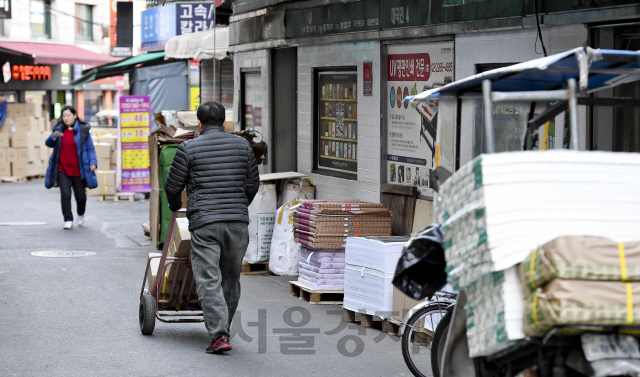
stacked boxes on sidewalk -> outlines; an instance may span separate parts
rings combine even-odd
[[[314,289],[338,290],[344,289],[345,263],[345,248],[348,237],[353,236],[357,237],[377,235],[391,235],[391,213],[380,204],[357,201],[340,201],[302,200],[300,205],[294,213],[294,225],[295,241],[302,245],[299,269],[299,282]]]
[[[466,291],[467,338],[471,357],[485,356],[501,350],[530,334],[535,334],[524,317],[542,309],[526,309],[523,303],[535,296],[523,291],[517,265],[529,258],[533,250],[557,237],[570,235],[577,236],[587,235],[612,239],[617,243],[637,240],[640,227],[640,155],[632,153],[582,152],[560,151],[499,153],[480,156],[461,168],[442,184],[435,206],[436,220],[442,224],[448,277],[455,289]],[[568,292],[572,287],[558,285],[568,282],[555,279],[540,292],[547,295],[545,301],[539,294],[536,303],[542,305],[548,300],[555,311],[559,308],[549,289],[556,283],[557,292]],[[582,270],[584,260],[572,258],[573,266]],[[586,292],[593,297],[587,282],[580,282],[585,286],[575,298]],[[581,247],[575,255],[586,256],[591,252]],[[610,290],[625,292],[624,282]],[[546,321],[550,309],[537,319]],[[618,316],[627,312],[610,311]],[[630,283],[631,291],[635,292],[635,283]],[[582,312],[588,319],[593,313]],[[603,301],[603,306],[608,306],[611,301]],[[595,268],[604,264],[594,263]]]
[[[117,153],[117,136],[106,135],[101,137],[92,136],[97,160],[96,176],[98,181],[98,187],[87,191],[87,195],[96,196],[115,195],[117,191],[116,185]]]
[[[44,175],[46,171],[51,148],[46,147],[45,141],[49,135],[48,118],[48,112],[43,112],[40,104],[26,103],[9,103],[7,107],[7,116],[0,128],[0,176],[12,176],[23,177]]]

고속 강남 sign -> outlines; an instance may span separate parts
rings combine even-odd
[[[387,110],[387,183],[417,186],[419,195],[428,196],[433,195],[429,178],[429,171],[434,168],[434,158],[436,151],[436,140],[438,105],[437,101],[427,104],[426,117],[416,111],[415,105],[403,102],[404,97],[417,94],[425,90],[443,86],[453,81],[453,41],[428,44],[389,46],[387,66],[387,91],[388,95]]]
[[[120,131],[122,155],[122,192],[151,192],[149,165],[149,158],[148,139],[150,132],[150,100],[148,95],[120,96]]]

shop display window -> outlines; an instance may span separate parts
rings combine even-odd
[[[321,171],[345,173],[354,179],[357,172],[358,117],[357,73],[354,69],[322,71],[317,72],[316,105],[316,168]]]

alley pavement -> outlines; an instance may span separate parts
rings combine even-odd
[[[402,358],[399,339],[374,330],[342,322],[342,307],[334,305],[312,305],[289,294],[289,281],[295,278],[266,275],[242,275],[242,295],[232,331],[237,334],[231,341],[234,350],[224,355],[211,355],[204,352],[210,341],[203,324],[168,324],[157,321],[153,336],[141,336],[138,321],[139,298],[148,253],[156,251],[140,225],[148,220],[149,203],[143,199],[133,202],[100,202],[97,197],[89,197],[85,225],[64,231],[58,189],[46,190],[42,179],[19,183],[0,183],[0,342],[0,376],[356,376],[410,376]],[[33,252],[87,251],[90,256],[49,258],[33,256]]]

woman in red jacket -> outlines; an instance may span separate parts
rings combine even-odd
[[[87,199],[84,187],[95,188],[97,184],[94,171],[96,170],[97,161],[93,144],[89,132],[90,126],[86,123],[78,120],[76,110],[69,105],[62,108],[62,120],[55,126],[52,134],[45,144],[55,149],[51,159],[46,181],[47,188],[59,186],[61,194],[61,203],[64,220],[64,229],[71,229],[73,225],[73,216],[71,204],[72,188],[76,200],[78,217],[77,222],[80,226],[84,224],[84,216]]]

